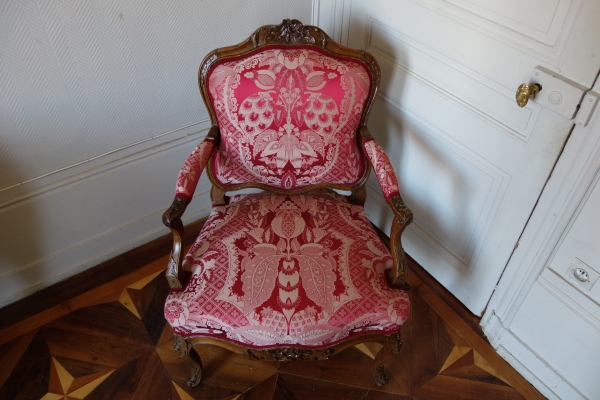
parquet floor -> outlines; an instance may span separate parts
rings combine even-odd
[[[202,383],[194,389],[185,385],[189,372],[187,365],[179,360],[172,348],[172,332],[161,311],[169,288],[162,273],[167,262],[166,257],[148,264],[139,270],[114,280],[0,331],[0,399],[183,399],[290,399],[385,399],[504,399],[543,398],[538,392],[502,360],[480,336],[426,285],[413,274],[411,278],[412,316],[403,328],[403,348],[400,354],[386,365],[390,383],[382,387],[376,386],[373,381],[372,364],[379,345],[370,344],[353,347],[325,361],[265,362],[251,360],[216,347],[202,346],[197,348],[204,366]]]

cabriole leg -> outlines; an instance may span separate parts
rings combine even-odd
[[[187,381],[187,385],[191,387],[195,387],[200,383],[201,379],[202,371],[202,367],[201,360],[198,354],[190,343],[184,337],[174,334],[174,349],[179,357],[181,359],[187,362],[192,368],[192,373],[190,377]]]
[[[388,380],[384,370],[384,364],[398,354],[402,346],[400,332],[398,332],[387,337],[383,344],[383,346],[377,354],[375,358],[374,375],[376,384],[380,386],[387,384]]]

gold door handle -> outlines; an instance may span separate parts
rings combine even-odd
[[[537,83],[530,85],[524,83],[519,86],[516,93],[516,101],[519,107],[524,107],[527,103],[530,97],[531,96],[535,96],[538,92],[542,90],[542,86]]]

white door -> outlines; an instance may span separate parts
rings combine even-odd
[[[513,305],[514,317],[499,315],[508,332],[499,333],[486,327],[485,331],[498,337],[493,345],[502,347],[499,351],[502,355],[511,354],[506,358],[517,357],[518,362],[513,365],[530,379],[546,397],[572,400],[600,398],[600,382],[598,378],[600,363],[600,287],[598,281],[600,274],[600,147],[600,119],[596,119],[595,135],[591,135],[589,142],[595,142],[595,148],[582,174],[592,177],[592,183],[586,188],[582,184],[578,189],[587,189],[582,198],[575,198],[579,204],[572,217],[563,219],[567,226],[540,273],[522,301]],[[561,231],[564,225],[559,223],[557,231]]]
[[[540,66],[555,71],[587,88],[592,86],[600,67],[600,2],[595,0],[362,0],[338,1],[332,3],[344,18],[333,20],[334,36],[351,47],[364,48],[377,58],[383,71],[380,94],[369,121],[371,132],[390,156],[400,180],[402,196],[415,214],[414,222],[404,234],[404,246],[408,253],[476,314],[481,315],[532,211],[547,179],[573,126],[572,121],[532,101],[524,108],[517,107],[514,97],[519,84],[529,82],[534,68]],[[388,230],[392,219],[375,179],[371,179],[367,209],[370,218],[380,227]],[[543,90],[538,96],[549,94]]]
[[[600,392],[598,373],[600,369],[600,276],[600,108],[597,107],[588,127],[576,126],[545,188],[520,240],[521,244],[512,256],[482,319],[482,328],[498,352],[549,399],[598,399]],[[583,104],[587,103],[591,95],[599,96],[600,82],[596,82],[593,93],[586,95]]]

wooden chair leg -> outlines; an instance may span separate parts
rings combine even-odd
[[[377,354],[375,358],[374,373],[375,381],[378,386],[382,386],[388,383],[388,378],[385,373],[384,366],[385,363],[394,357],[399,353],[402,346],[400,332],[398,332],[387,337],[387,339],[383,342],[383,346]]]
[[[202,374],[202,365],[200,357],[193,347],[191,343],[181,336],[174,334],[174,349],[179,357],[181,359],[187,362],[192,368],[192,373],[190,377],[186,382],[188,386],[193,387],[197,386],[200,383]]]

